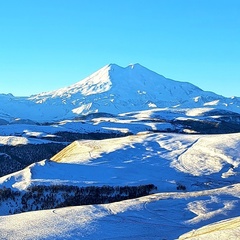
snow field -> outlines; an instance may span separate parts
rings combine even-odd
[[[58,209],[31,212],[8,216],[4,216],[0,217],[0,235],[1,239],[78,239],[160,239],[175,239],[194,228],[199,228],[207,224],[225,219],[226,210],[229,217],[236,217],[239,213],[238,207],[240,192],[240,185],[236,184],[231,186],[217,189],[186,193],[173,192],[169,193],[158,193],[136,199],[101,205],[70,207]],[[215,228],[204,232],[209,233],[220,229],[226,238],[231,230],[231,236],[236,236],[239,231],[239,220],[227,225],[226,223],[225,228]],[[196,235],[195,234],[187,234],[188,238],[181,237],[180,239],[193,239],[190,237]],[[228,204],[231,207],[223,207]],[[215,238],[206,238],[210,240]],[[205,213],[206,217],[202,217]]]

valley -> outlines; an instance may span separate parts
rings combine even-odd
[[[217,239],[224,239],[228,235],[236,239],[240,230],[239,214],[240,182],[240,101],[238,97],[226,98],[211,92],[206,92],[191,84],[171,80],[155,73],[138,64],[123,68],[111,63],[78,83],[55,91],[19,98],[9,94],[1,94],[0,119],[0,239],[135,239]]]

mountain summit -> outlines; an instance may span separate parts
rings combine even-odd
[[[0,114],[3,118],[7,117],[30,119],[37,121],[48,121],[72,118],[78,115],[85,115],[100,112],[115,114],[126,112],[144,110],[152,108],[186,108],[209,107],[227,109],[231,111],[240,112],[240,98],[226,98],[211,92],[204,91],[190,83],[175,81],[164,77],[138,64],[132,64],[124,68],[114,64],[108,64],[88,77],[72,85],[54,91],[42,93],[26,98],[17,98],[10,95],[0,95],[3,104]]]

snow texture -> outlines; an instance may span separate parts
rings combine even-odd
[[[24,191],[28,186],[37,185],[48,185],[61,184],[83,186],[96,186],[109,185],[113,186],[136,185],[154,183],[158,188],[157,192],[148,196],[136,199],[101,205],[82,206],[32,212],[0,217],[0,239],[7,239],[157,239],[175,239],[183,235],[180,239],[192,239],[185,237],[203,236],[201,229],[187,235],[183,234],[212,223],[239,216],[239,198],[240,194],[239,175],[240,151],[239,141],[240,137],[239,133],[219,135],[195,135],[160,133],[151,134],[147,133],[113,139],[76,141],[63,150],[50,160],[45,160],[31,165],[23,170],[0,178],[0,187],[8,187]],[[214,231],[221,231],[221,236],[238,236],[239,230],[239,223],[237,219],[224,225],[226,228],[211,230],[211,224],[209,231],[203,230],[211,235],[209,239],[214,239]],[[1,205],[0,211],[3,215],[6,205]],[[176,190],[180,186],[185,186],[186,190]]]

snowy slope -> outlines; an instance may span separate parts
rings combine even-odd
[[[239,239],[240,233],[240,217],[236,217],[234,218],[233,218],[222,221],[208,225],[196,230],[194,230],[181,236],[180,236],[179,240],[185,240],[189,239],[194,240],[203,240],[207,239],[212,240],[219,239],[217,240],[234,239]]]
[[[114,64],[109,64],[87,78],[71,86],[55,91],[34,96],[30,99],[39,103],[47,102],[51,103],[53,99],[66,104],[72,104],[75,106],[71,111],[76,114],[87,114],[93,112],[105,112],[115,114],[131,111],[144,110],[154,107],[187,107],[216,106],[222,108],[228,107],[231,110],[239,111],[239,99],[236,98],[228,99],[213,93],[203,91],[197,87],[189,83],[175,81],[166,78],[138,64],[132,65],[125,68],[120,67]]]
[[[160,108],[190,108],[209,107],[222,109],[226,109],[231,111],[240,112],[240,99],[236,97],[230,98],[226,98],[211,92],[206,92],[189,83],[175,81],[166,78],[138,64],[132,65],[125,68],[120,67],[114,64],[111,64],[106,66],[84,79],[70,86],[54,91],[39,94],[26,98],[18,98],[11,95],[0,95],[1,106],[0,109],[0,119],[11,120],[15,118],[30,119],[38,122],[51,121],[73,118],[79,115],[85,115],[91,113],[102,112],[116,114],[125,112],[145,110],[157,107]]]
[[[32,124],[27,121],[14,121],[0,125],[0,145],[11,145],[13,139],[15,143],[22,138],[18,145],[31,143],[44,142],[44,140],[61,141],[61,133],[65,132],[78,134],[79,139],[83,139],[87,137],[91,140],[91,134],[96,134],[98,140],[102,134],[102,138],[105,138],[135,134],[145,131],[154,132],[154,131],[167,132],[182,132],[191,134],[200,133],[229,133],[240,132],[240,114],[227,111],[217,111],[213,108],[192,108],[180,109],[156,108],[148,110],[123,113],[114,116],[110,115],[94,114],[74,120],[67,120],[56,122],[49,124]],[[65,142],[71,142],[72,140],[66,138]],[[107,137],[103,137],[105,133]],[[11,142],[7,140],[11,138]]]
[[[188,135],[164,133],[147,134],[143,133],[122,138],[88,141],[78,141],[70,145],[51,160],[55,161],[45,160],[31,165],[23,170],[0,178],[0,188],[7,187],[24,191],[28,187],[34,185],[45,185],[62,184],[82,186],[123,185],[137,185],[149,183],[155,184],[158,188],[156,193],[145,197],[108,204],[83,206],[32,212],[0,217],[0,239],[7,239],[141,239],[175,239],[185,233],[212,223],[230,218],[239,216],[239,198],[240,194],[239,177],[240,156],[239,133],[220,135]],[[0,210],[2,214],[14,205],[2,203]],[[179,185],[185,185],[187,190],[183,191],[176,190]],[[232,231],[233,235],[237,233]]]
[[[106,139],[127,136],[144,132],[163,132],[195,134],[223,134],[240,132],[240,114],[224,111],[217,111],[211,108],[185,109],[161,109],[156,108],[148,110],[124,113],[115,116],[103,114],[93,114],[74,120],[66,120],[49,124],[35,124],[30,121],[16,120],[9,123],[2,124],[0,127],[0,177],[22,169],[28,165],[46,158],[50,158],[68,144],[76,140],[83,139],[95,140],[100,139]],[[202,147],[203,155],[205,150]]]
[[[77,141],[73,143],[52,158],[53,162],[45,160],[41,162],[32,164],[27,168],[19,172],[8,175],[0,178],[0,185],[8,187],[12,187],[23,190],[32,184],[50,184],[53,182],[57,184],[65,184],[65,183],[82,186],[91,185],[129,185],[154,183],[159,189],[159,191],[171,191],[175,190],[179,184],[185,185],[189,190],[196,190],[223,186],[227,183],[237,183],[239,179],[240,155],[240,134],[210,135],[191,135],[171,134],[167,133],[161,134],[142,134],[113,139]]]
[[[173,240],[181,236],[181,239],[208,239],[213,240],[238,239],[239,235],[239,218],[237,218],[227,225],[227,222],[215,228],[210,227],[209,232],[205,229],[205,235],[200,235],[204,231],[198,230],[184,236],[181,235],[193,229],[200,228],[207,224],[226,219],[226,214],[231,218],[235,217],[240,214],[238,209],[239,201],[240,187],[238,183],[227,188],[220,188],[213,191],[203,191],[187,193],[160,193],[136,199],[108,204],[83,206],[31,212],[8,216],[4,216],[0,217],[0,238],[11,240],[41,240],[63,239],[72,240],[79,239],[120,240],[127,239],[134,240],[138,239],[143,240],[149,240],[162,239]]]
[[[60,99],[63,101],[73,103],[77,106],[73,111],[75,113],[82,114],[86,114],[90,112],[106,112],[114,114],[122,112],[146,109],[157,103],[161,104],[161,107],[174,106],[180,101],[185,101],[193,91],[202,92],[199,88],[187,83],[182,83],[167,79],[145,68],[138,64],[129,66],[126,68],[122,68],[116,65],[112,64],[104,67],[89,77],[69,87],[55,91],[34,96],[31,99],[38,102],[51,102],[53,97],[56,101]]]

